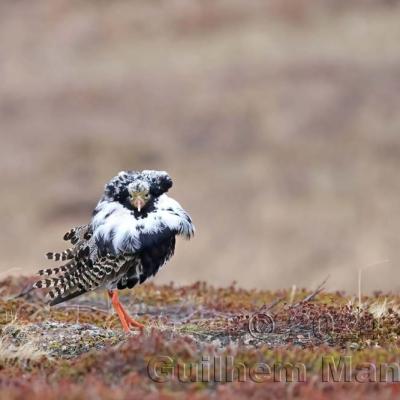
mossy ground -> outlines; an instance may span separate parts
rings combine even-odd
[[[400,296],[377,294],[359,300],[341,293],[310,292],[305,290],[284,290],[276,292],[243,290],[234,285],[224,288],[215,288],[200,282],[186,287],[143,285],[134,290],[121,293],[121,300],[132,315],[147,325],[143,332],[133,331],[130,335],[123,334],[117,318],[110,309],[104,292],[92,293],[53,308],[44,305],[44,294],[39,291],[33,292],[23,298],[14,298],[33,281],[29,278],[8,278],[0,283],[0,398],[17,399],[84,399],[170,398],[182,397],[205,398],[213,397],[224,398],[241,397],[274,399],[303,397],[310,399],[338,398],[388,398],[400,394],[396,365],[400,362],[399,338],[400,328]],[[349,361],[351,370],[340,370]],[[390,366],[382,373],[381,366]]]

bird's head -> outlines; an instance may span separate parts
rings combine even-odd
[[[145,181],[140,180],[130,183],[128,187],[129,200],[132,206],[140,212],[144,208],[151,198],[152,196],[150,192],[150,187],[149,183]]]
[[[105,186],[104,196],[102,200],[113,201],[117,201],[123,204],[127,202],[129,204],[140,212],[151,200],[156,198],[167,192],[172,185],[172,180],[166,171],[145,170],[143,171],[122,171],[108,182]]]

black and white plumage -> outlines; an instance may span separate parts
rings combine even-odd
[[[188,239],[193,236],[195,229],[190,217],[178,202],[166,195],[173,183],[167,172],[147,170],[143,171],[122,171],[106,184],[104,193],[93,212],[91,223],[73,229],[64,235],[64,239],[71,242],[73,246],[61,253],[47,253],[49,259],[66,261],[64,265],[51,269],[39,270],[39,275],[57,275],[34,283],[35,288],[51,288],[49,295],[51,299],[50,305],[54,305],[101,287],[108,289],[110,294],[116,289],[131,288],[157,273],[160,267],[170,259],[174,252],[176,235],[180,235]]]

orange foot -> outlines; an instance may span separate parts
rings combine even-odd
[[[136,327],[142,329],[144,328],[144,325],[138,322],[131,317],[129,315],[125,310],[121,304],[119,300],[118,294],[117,290],[113,291],[109,289],[108,294],[110,298],[113,306],[118,315],[123,328],[126,333],[130,332],[130,326]]]

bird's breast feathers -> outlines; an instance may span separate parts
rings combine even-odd
[[[181,235],[189,239],[194,233],[194,226],[189,216],[179,203],[165,194],[163,194],[156,199],[149,211],[140,216],[135,216],[134,212],[117,201],[100,201],[95,210],[91,223],[94,238],[98,248],[99,253],[107,254],[137,253],[161,242],[170,236]]]

